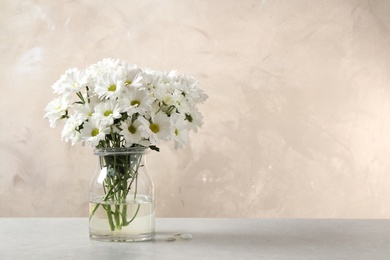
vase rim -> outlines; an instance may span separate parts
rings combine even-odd
[[[97,155],[103,155],[122,154],[145,154],[149,152],[151,148],[142,146],[138,146],[136,147],[119,147],[99,148],[95,148],[94,150],[94,154]]]

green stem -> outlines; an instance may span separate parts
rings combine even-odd
[[[127,226],[128,225],[127,220],[127,204],[124,204],[122,210],[122,222],[124,226]]]
[[[115,226],[112,219],[112,215],[111,206],[109,205],[104,205],[103,207],[106,211],[107,212],[108,220],[110,227],[111,231],[114,231],[115,230]]]
[[[115,205],[114,219],[115,219],[116,228],[120,230],[122,226],[120,216],[120,205]]]
[[[136,211],[134,215],[130,221],[126,222],[126,227],[128,225],[134,220],[138,213],[141,205],[139,203]]]
[[[85,104],[85,101],[83,97],[81,92],[80,91],[75,94],[80,98],[80,99],[83,104]]]
[[[116,185],[111,185],[108,181],[107,183],[109,187],[109,191],[106,194],[102,201],[105,202],[107,201],[114,191],[114,189]],[[91,213],[89,219],[90,220],[98,208],[102,203],[96,203],[96,205],[92,212]]]
[[[129,225],[137,216],[140,208],[140,204],[139,203],[135,213],[132,217],[130,221],[127,221],[127,212],[128,208],[126,198],[135,180],[134,189],[134,204],[136,202],[138,187],[138,173],[142,159],[142,155],[131,155],[119,156],[115,155],[112,157],[100,157],[100,168],[107,167],[111,170],[115,171],[115,176],[108,175],[104,181],[103,186],[104,193],[106,193],[101,202],[96,204],[94,208],[91,212],[89,217],[90,221],[100,205],[104,208],[107,214],[109,225],[112,232],[115,228],[120,230],[123,226]],[[114,212],[110,205],[106,205],[103,203],[111,199],[116,203],[119,203],[114,206]],[[127,181],[131,178],[129,185]],[[116,138],[112,138],[113,139],[114,143]],[[133,161],[130,159],[136,159]]]

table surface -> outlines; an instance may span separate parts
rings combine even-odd
[[[88,232],[88,220],[83,218],[0,218],[0,259],[176,259],[333,259],[390,259],[390,220],[351,220],[329,219],[258,219],[160,218],[156,219],[157,234],[155,240],[146,242],[103,242],[90,240]],[[175,241],[165,240],[177,233],[189,233],[194,237],[187,241],[177,236]]]

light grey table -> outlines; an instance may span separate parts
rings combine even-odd
[[[81,218],[0,218],[0,259],[108,259],[112,260],[131,259],[303,259],[363,259],[367,260],[380,259],[390,259],[390,220],[342,220],[320,219],[210,219],[178,218],[160,218],[156,220],[157,234],[155,241],[143,242],[131,242],[125,243],[90,241],[88,234],[88,220]],[[176,233],[191,233],[194,239],[188,240],[178,239],[172,242],[165,241],[167,237],[171,236]]]

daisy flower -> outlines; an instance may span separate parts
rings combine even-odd
[[[129,147],[133,144],[139,144],[143,137],[142,129],[139,127],[142,125],[140,121],[136,120],[132,123],[130,118],[125,121],[122,121],[120,127],[122,130],[118,133],[123,136],[125,140],[125,147]]]
[[[102,122],[102,124],[107,125],[111,125],[114,123],[114,119],[117,119],[122,117],[121,113],[121,109],[117,103],[111,100],[110,101],[106,101],[99,103],[95,106],[94,112],[91,117]]]
[[[124,82],[122,73],[107,73],[102,76],[102,77],[98,79],[95,85],[95,93],[100,97],[98,98],[110,99],[114,99],[119,97],[122,95],[122,91],[124,86]]]
[[[86,120],[92,117],[94,113],[94,104],[88,103],[87,103],[78,107],[78,113],[83,120]]]
[[[100,61],[90,66],[86,69],[86,73],[92,78],[97,78],[107,73],[114,73],[120,68],[122,69],[125,64],[125,62],[118,59],[107,58]]]
[[[70,140],[72,141],[72,145],[73,145],[79,141],[80,141],[81,136],[80,135],[79,129],[80,127],[83,123],[83,115],[80,114],[70,115],[69,117],[65,124],[61,134],[61,138],[67,142]]]
[[[192,77],[187,75],[183,75],[183,76],[178,83],[179,83],[177,88],[182,90],[185,97],[192,103],[201,103],[207,99],[208,97],[199,87],[199,85],[197,81]]]
[[[180,90],[176,89],[172,92],[171,99],[172,99],[175,106],[181,113],[187,113],[191,110],[190,103],[183,94]]]
[[[121,105],[124,109],[127,112],[128,116],[132,116],[133,114],[138,113],[141,115],[145,115],[147,112],[151,110],[151,105],[154,101],[154,97],[153,99],[145,90],[135,89],[137,88],[132,88],[127,90],[124,96],[121,100]]]
[[[145,70],[143,74],[142,75],[143,79],[142,83],[147,88],[151,95],[157,99],[163,99],[165,95],[168,91],[166,87],[166,85],[162,80],[163,78],[161,73],[158,73],[152,70]]]
[[[65,117],[70,106],[70,100],[68,95],[64,95],[62,96],[57,98],[53,100],[47,105],[45,109],[46,113],[45,112],[44,118],[49,120],[50,126],[50,127],[55,128],[57,125],[59,120]]]
[[[76,68],[72,68],[68,70],[67,70],[64,75],[60,76],[62,77],[51,87],[54,89],[54,93],[62,94],[65,93],[75,93],[79,92],[88,85],[88,79],[84,71],[80,71]]]
[[[135,65],[133,64],[128,64],[124,69],[124,75],[125,85],[128,86],[136,87],[137,88],[142,86],[142,78],[141,74],[142,70]]]
[[[185,113],[185,120],[189,122],[187,124],[187,128],[188,130],[192,130],[196,133],[198,128],[200,128],[203,124],[203,117],[199,111],[195,108],[193,107],[189,113]]]
[[[184,118],[178,114],[174,114],[170,116],[173,123],[172,131],[172,135],[174,143],[174,147],[175,149],[184,148],[186,145],[188,141],[188,135],[187,124]]]
[[[150,143],[154,145],[159,143],[159,140],[162,140],[167,141],[171,139],[171,122],[168,116],[164,113],[160,112],[151,117],[151,121],[148,120],[143,117],[139,117],[138,119],[141,123],[141,128],[144,132],[146,138],[149,138]]]
[[[83,128],[80,132],[81,136],[81,140],[84,144],[89,143],[91,147],[95,147],[98,145],[100,141],[105,139],[106,134],[110,133],[110,128],[102,124],[99,120],[96,120],[93,118],[87,122],[84,123]]]

